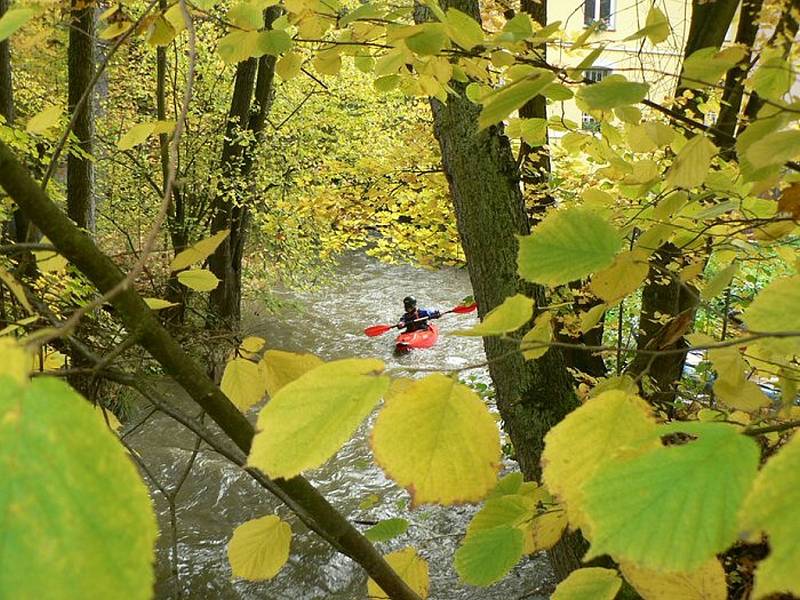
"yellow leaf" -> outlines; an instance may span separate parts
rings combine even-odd
[[[208,238],[200,241],[176,255],[170,265],[170,271],[172,272],[184,269],[196,263],[202,262],[212,254],[217,248],[228,236],[230,232],[229,230],[222,230]]]
[[[702,184],[709,172],[712,158],[717,154],[717,148],[705,135],[696,135],[685,144],[676,157],[666,176],[666,187],[692,188]]]
[[[31,355],[19,344],[13,339],[8,337],[0,338],[0,375],[4,375],[9,377],[19,384],[23,384],[27,383],[31,364]]]
[[[606,304],[600,304],[579,315],[581,318],[581,324],[580,328],[581,332],[585,333],[596,327],[600,321],[608,307]]]
[[[308,372],[323,364],[323,361],[313,354],[299,354],[278,350],[268,350],[264,355],[260,363],[265,372],[265,382],[268,395],[272,398],[283,387]]]
[[[276,575],[288,560],[291,537],[291,527],[274,514],[263,517],[251,520],[239,526],[235,529],[228,547],[228,559],[231,565],[233,575],[251,581],[258,581],[270,579]]]
[[[558,497],[565,506],[571,526],[575,528],[585,525],[581,507],[583,495],[581,486],[602,464],[629,445],[638,444],[655,432],[655,422],[649,405],[637,396],[617,390],[609,390],[590,399],[549,431],[545,438],[545,448],[542,456],[543,480],[549,490]],[[661,444],[656,436],[654,445]]]
[[[753,412],[770,405],[771,401],[761,390],[757,384],[742,377],[737,381],[729,380],[718,380],[714,383],[713,388],[715,395],[720,402],[732,408],[748,412]]]
[[[533,544],[533,551],[547,550],[553,547],[560,539],[568,524],[567,514],[563,508],[553,507],[548,507],[546,511],[534,517],[531,524]]]
[[[204,292],[213,290],[219,285],[219,280],[214,274],[207,270],[203,269],[188,269],[190,270],[181,271],[177,276],[178,281],[184,285],[196,291]]]
[[[239,347],[239,354],[244,358],[251,360],[258,360],[259,356],[258,355],[263,348],[266,342],[263,338],[255,336],[248,336],[244,338]],[[264,379],[266,386],[266,378],[265,381]]]
[[[6,270],[0,267],[0,279],[9,289],[17,300],[30,315],[34,314],[35,312],[29,301],[22,285]]]
[[[50,105],[38,113],[29,120],[26,125],[26,132],[36,135],[41,135],[45,133],[50,129],[58,124],[62,114],[62,110],[60,106],[54,105]]]
[[[622,581],[615,570],[595,567],[582,568],[572,572],[566,579],[559,584],[552,595],[550,600],[613,600],[622,585]]]
[[[130,21],[116,21],[98,33],[99,39],[106,40],[111,40],[127,32],[133,25]]]
[[[305,470],[318,467],[330,458],[352,435],[389,387],[389,378],[383,374],[384,362],[373,359],[346,359],[323,364],[283,387],[260,412],[257,424],[258,432],[254,438],[247,464],[259,469],[270,477],[290,478]]]
[[[171,24],[176,35],[186,29],[186,23],[184,14],[179,2],[174,3],[164,14],[165,19]]]
[[[95,404],[95,413],[105,428],[106,426],[115,432],[119,432],[122,425],[114,413],[107,409],[105,409],[99,404]]]
[[[178,306],[178,303],[172,302],[158,298],[148,297],[143,299],[151,310],[156,311],[175,306]]]
[[[222,391],[238,409],[244,412],[263,398],[266,391],[266,386],[262,372],[258,364],[243,358],[235,358],[227,363],[220,385]]]
[[[635,291],[644,281],[648,273],[648,264],[647,257],[640,251],[634,250],[620,253],[614,260],[612,265],[594,275],[590,285],[591,292],[608,304],[613,304]]]
[[[800,304],[800,276],[777,278],[759,293],[743,315],[743,319],[749,330],[765,333],[787,331],[800,331],[800,311],[796,309]],[[758,343],[774,352],[787,355],[800,354],[800,337],[788,337],[762,340]]]
[[[692,263],[682,269],[679,274],[679,278],[682,283],[685,283],[694,279],[702,273],[705,267],[705,261],[699,260]]]
[[[149,27],[146,42],[152,46],[166,46],[176,37],[176,31],[170,22],[166,20],[163,16],[159,15]]]
[[[66,259],[57,252],[48,250],[33,251],[37,264],[37,268],[43,272],[51,273],[54,272],[63,272],[66,268],[68,263]],[[49,243],[48,239],[45,237],[40,241],[43,243]]]
[[[320,52],[312,61],[313,66],[318,73],[322,75],[336,76],[339,72],[342,64],[340,52],[336,50]]]
[[[502,304],[491,311],[485,316],[482,322],[469,329],[456,331],[452,335],[467,336],[480,336],[499,335],[516,330],[530,320],[534,309],[534,301],[520,293],[514,296],[508,297]]]
[[[689,572],[667,572],[644,569],[628,563],[622,563],[621,570],[624,577],[639,593],[646,600],[727,600],[727,590],[724,571],[718,559],[712,559],[697,570]]]
[[[552,340],[552,325],[551,327],[552,314],[548,310],[537,317],[534,327],[529,330],[523,337],[521,341],[521,348],[531,345],[531,349],[523,350],[523,357],[527,360],[533,360],[541,357],[549,350],[549,346],[533,347],[536,344],[549,344]]]
[[[412,494],[412,506],[430,502],[448,504],[479,501],[494,487],[500,462],[500,441],[497,425],[480,397],[469,388],[441,374],[434,374],[418,381],[386,399],[385,406],[376,419],[371,440],[375,459],[388,475]]]
[[[275,68],[276,72],[284,82],[300,74],[303,60],[302,56],[298,53],[292,51],[281,57],[277,62]]]
[[[387,554],[385,559],[407,585],[419,595],[423,600],[427,598],[429,593],[429,579],[427,562],[419,556],[414,548],[407,547]],[[370,600],[388,600],[389,596],[370,578],[367,587],[367,595]]]
[[[702,300],[709,300],[715,297],[728,287],[733,279],[738,270],[738,263],[734,263],[729,265],[716,274],[704,287],[701,293]]]

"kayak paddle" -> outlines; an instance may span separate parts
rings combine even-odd
[[[411,323],[399,323],[401,324],[389,325],[375,325],[367,328],[363,331],[366,335],[372,337],[381,335],[393,329],[400,329],[409,325]],[[471,313],[477,309],[477,303],[473,303],[469,304],[463,304],[441,313],[440,316],[451,313],[462,314]],[[430,319],[430,317],[425,317],[413,322],[421,322]]]

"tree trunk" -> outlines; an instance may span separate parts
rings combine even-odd
[[[89,231],[94,231],[94,172],[92,160],[94,125],[93,120],[93,94],[90,94],[86,101],[79,110],[73,131],[78,141],[78,147],[85,156],[80,156],[70,153],[67,160],[67,202],[68,214],[78,226]],[[72,0],[71,25],[69,32],[68,67],[68,105],[70,112],[74,110],[80,99],[88,88],[95,71],[95,52],[94,39],[95,35],[94,6],[80,0]]]

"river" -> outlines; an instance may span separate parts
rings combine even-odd
[[[178,554],[177,569],[172,557],[173,539],[169,507],[163,496],[151,485],[161,533],[157,548],[156,597],[284,600],[355,599],[366,598],[365,574],[356,563],[337,553],[302,526],[287,509],[254,483],[247,475],[211,451],[200,451],[175,499],[175,528]],[[252,301],[244,308],[245,333],[265,337],[269,348],[311,352],[327,360],[358,356],[380,357],[390,366],[432,366],[452,369],[484,360],[481,340],[447,336],[446,331],[474,324],[475,315],[446,315],[438,322],[443,335],[436,347],[395,357],[392,351],[392,333],[370,339],[361,333],[366,325],[395,322],[402,312],[402,297],[415,294],[421,307],[447,310],[471,293],[467,271],[460,269],[425,270],[406,265],[387,265],[359,253],[343,256],[329,285],[308,293],[281,291],[277,297],[290,307],[271,314]],[[487,588],[476,588],[460,583],[452,567],[452,556],[477,506],[438,507],[424,506],[408,511],[408,494],[386,478],[372,462],[366,434],[372,417],[337,455],[320,468],[305,474],[330,501],[352,520],[369,521],[402,516],[412,524],[404,535],[379,546],[383,552],[412,545],[430,562],[431,598],[441,600],[544,598],[554,579],[544,555],[524,559],[505,580]],[[292,524],[293,534],[290,561],[272,581],[255,583],[232,579],[225,548],[234,528],[247,520],[274,512]],[[168,418],[156,415],[126,438],[145,461],[155,479],[168,488],[183,472],[194,447],[194,437]],[[197,412],[174,385],[162,384],[159,389],[193,414]],[[480,370],[471,375],[476,381],[487,381],[487,372]],[[255,421],[258,406],[248,416]]]

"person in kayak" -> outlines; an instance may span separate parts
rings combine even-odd
[[[441,316],[440,311],[436,310],[424,309],[417,308],[417,302],[415,298],[411,296],[406,296],[403,301],[405,311],[397,325],[398,328],[406,326],[406,332],[424,330],[429,328],[429,324],[428,319],[435,319]],[[427,319],[419,322],[414,322],[420,319]]]

